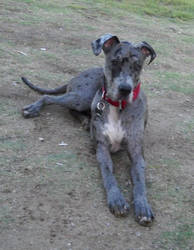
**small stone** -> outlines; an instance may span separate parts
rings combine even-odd
[[[21,83],[17,81],[13,81],[12,84],[14,86],[19,86],[17,85]]]
[[[56,165],[60,166],[64,166],[63,165],[62,163],[56,163]]]
[[[62,146],[67,146],[69,144],[65,143],[64,142],[63,140],[62,142],[57,145]]]

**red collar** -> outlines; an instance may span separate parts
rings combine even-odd
[[[125,108],[127,104],[127,100],[118,101],[114,101],[111,99],[107,97],[106,96],[106,91],[104,87],[103,86],[102,91],[103,91],[102,98],[108,102],[110,104],[116,107],[121,107],[119,108],[123,109]],[[133,101],[135,101],[139,95],[141,83],[140,81],[137,86],[134,88],[133,93]]]

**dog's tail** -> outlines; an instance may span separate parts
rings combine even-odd
[[[24,77],[21,77],[22,81],[29,87],[35,91],[41,94],[48,94],[53,95],[62,94],[66,92],[67,90],[67,85],[65,85],[52,89],[44,89],[34,85],[35,84],[33,84],[28,80]]]

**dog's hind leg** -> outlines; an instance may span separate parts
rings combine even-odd
[[[81,112],[86,111],[90,109],[90,105],[88,101],[83,98],[79,95],[74,92],[70,92],[60,96],[53,96],[45,95],[37,101],[27,106],[26,106],[22,109],[22,113],[25,118],[29,118],[38,116],[40,112],[40,111],[45,105],[49,105],[54,104],[69,108],[70,109],[75,110]]]

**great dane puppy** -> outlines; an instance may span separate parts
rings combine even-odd
[[[147,42],[141,42],[137,44],[133,44],[128,42],[120,42],[118,37],[110,34],[105,34],[98,39],[92,42],[92,48],[95,55],[99,55],[103,49],[105,56],[105,64],[104,68],[93,68],[81,73],[78,77],[73,78],[68,84],[58,88],[49,90],[43,89],[32,84],[26,78],[22,77],[22,80],[32,89],[42,94],[55,94],[66,93],[59,96],[44,95],[41,99],[30,105],[24,107],[22,113],[25,118],[33,117],[39,115],[40,110],[44,105],[53,104],[57,104],[68,108],[79,114],[80,120],[83,120],[84,115],[90,113],[91,117],[90,128],[91,136],[96,144],[96,153],[100,168],[105,190],[106,190],[108,207],[115,216],[126,216],[129,211],[129,206],[122,194],[113,173],[113,165],[111,157],[111,153],[116,152],[122,148],[126,149],[131,163],[131,174],[133,185],[133,193],[135,217],[139,224],[144,226],[148,225],[153,221],[154,217],[152,210],[147,200],[144,172],[145,168],[145,164],[143,152],[144,140],[144,130],[147,120],[147,102],[146,97],[141,88],[140,75],[146,58],[150,56],[149,64],[155,59],[156,54],[153,48]]]

